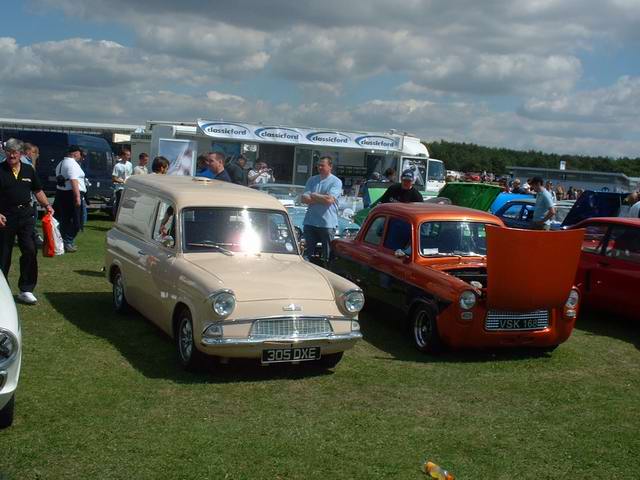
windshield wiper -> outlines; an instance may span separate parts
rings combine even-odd
[[[232,251],[224,247],[223,245],[229,246],[233,244],[229,243],[218,243],[210,241],[204,240],[205,241],[187,243],[187,246],[192,247],[198,247],[213,248],[228,256],[233,256],[234,254]]]

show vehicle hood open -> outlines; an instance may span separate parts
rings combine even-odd
[[[604,192],[586,190],[581,194],[565,217],[562,223],[563,227],[574,225],[585,219],[593,217],[617,217],[628,193]]]
[[[450,199],[453,205],[476,209],[484,211],[488,211],[494,201],[501,191],[501,187],[495,185],[472,182],[451,182],[446,184],[440,191],[438,196]]]
[[[494,310],[511,311],[528,311],[564,306],[573,284],[581,252],[584,229],[559,231],[538,231],[514,229],[487,225],[487,274],[488,278],[487,297],[487,307]]]
[[[185,255],[185,259],[194,265],[210,273],[222,281],[224,287],[233,290],[239,302],[284,299],[334,300],[334,293],[324,276],[316,270],[314,266],[295,255],[273,254],[264,253],[260,255],[240,253],[236,253],[232,256],[227,256],[221,253],[191,253]]]

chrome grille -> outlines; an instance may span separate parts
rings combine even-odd
[[[549,327],[549,310],[538,310],[527,312],[522,312],[502,311],[490,310],[487,314],[485,321],[485,329],[488,330],[498,331],[539,330]]]
[[[332,333],[332,328],[328,319],[320,317],[286,317],[282,318],[260,319],[255,321],[252,326],[250,336],[253,337],[289,337],[293,336],[300,337],[316,335],[328,334]]]

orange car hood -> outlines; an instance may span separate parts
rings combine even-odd
[[[487,308],[501,310],[528,311],[562,306],[566,301],[572,287],[580,256],[584,229],[556,231],[538,231],[514,229],[487,225],[487,274],[488,278],[487,297]]]

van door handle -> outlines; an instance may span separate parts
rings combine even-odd
[[[143,256],[147,255],[146,254],[143,250],[139,250],[138,253],[138,255]]]

